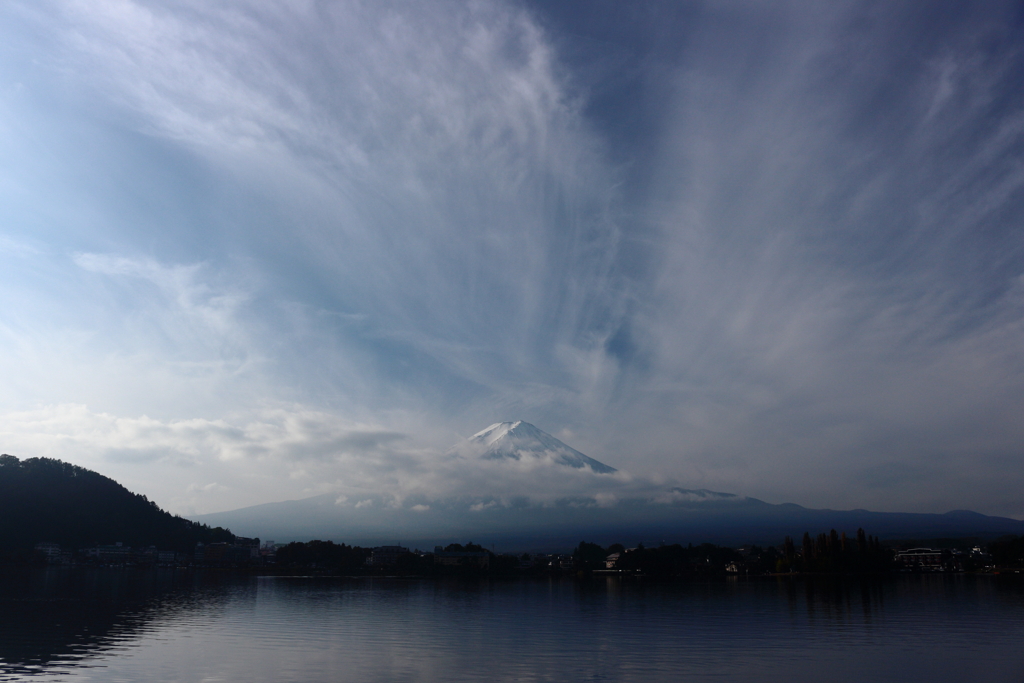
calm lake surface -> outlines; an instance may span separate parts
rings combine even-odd
[[[875,581],[804,579],[762,579],[664,585],[614,579],[579,582],[571,580],[443,581],[407,579],[262,578],[174,571],[54,570],[0,574],[0,680],[65,681],[819,681],[1024,681],[1024,582],[1003,577],[911,576]]]

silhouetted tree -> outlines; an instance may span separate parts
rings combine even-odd
[[[290,568],[306,568],[353,571],[362,570],[366,565],[366,559],[372,553],[371,549],[334,543],[330,541],[313,540],[305,543],[293,542],[278,548],[276,561],[278,566]]]
[[[989,551],[995,564],[1000,567],[1024,567],[1024,536],[1018,537],[1009,536],[1001,538],[989,545]]]
[[[608,550],[596,544],[581,541],[572,554],[574,569],[578,571],[591,571],[604,568],[606,558],[610,554]]]
[[[846,532],[839,533],[833,528],[828,534],[821,533],[812,541],[809,532],[805,532],[803,542],[803,554],[800,565],[803,571],[826,573],[845,573],[884,572],[892,569],[893,553],[888,549],[883,547],[876,537],[864,535],[864,529],[858,529],[856,550],[848,540]]]

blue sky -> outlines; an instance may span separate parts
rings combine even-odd
[[[1016,3],[518,3],[254,2],[214,7],[202,2],[14,2],[0,5],[0,432],[0,450],[22,457],[55,456],[106,473],[177,513],[207,512],[355,487],[377,490],[439,490],[436,460],[450,445],[496,421],[526,419],[588,455],[646,481],[669,481],[810,506],[940,512],[961,507],[1024,519],[1024,165],[1024,13]]]

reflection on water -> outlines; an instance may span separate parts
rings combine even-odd
[[[873,680],[1024,681],[1024,584],[991,577],[941,576],[902,577],[884,581],[764,580],[676,584],[649,584],[617,580],[485,581],[462,582],[365,579],[255,578],[166,572],[52,571],[5,577],[0,592],[0,680],[190,681],[211,680],[297,681],[604,680],[613,681],[725,680],[850,681]]]
[[[195,576],[173,571],[70,570],[49,567],[44,570],[6,571],[0,574],[0,677],[22,677],[39,674],[57,666],[87,667],[90,660],[121,648],[170,622],[180,613],[215,609],[226,602],[228,591],[216,582],[200,582]]]

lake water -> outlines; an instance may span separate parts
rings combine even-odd
[[[911,576],[875,581],[804,579],[766,579],[673,584],[597,579],[442,581],[407,579],[262,578],[178,571],[51,570],[0,574],[0,680],[69,681],[753,681],[977,681],[1024,682],[1024,582],[1001,577]]]

